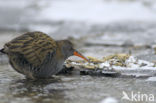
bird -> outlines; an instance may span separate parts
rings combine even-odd
[[[88,59],[75,49],[74,48],[72,43],[68,40],[55,40],[47,34],[40,31],[34,31],[32,32],[28,32],[21,35],[4,44],[3,48],[0,51],[0,52],[5,54],[8,56],[10,65],[11,65],[13,69],[22,74],[25,75],[26,78],[31,79],[50,78],[51,76],[56,74],[63,69],[63,65],[66,59],[69,57],[74,55],[79,57],[87,61],[89,61]]]

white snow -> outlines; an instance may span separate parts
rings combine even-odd
[[[92,66],[94,65],[99,68],[101,69],[105,69],[109,70],[108,69],[112,70],[113,67],[114,70],[121,71],[125,71],[129,70],[127,71],[131,70],[140,71],[147,70],[152,71],[156,71],[156,68],[154,63],[148,61],[142,60],[139,59],[133,56],[131,56],[124,62],[122,63],[126,66],[119,66],[113,65],[120,60],[116,59],[118,58],[114,58],[101,63],[96,64],[90,63],[85,62],[87,63],[78,63],[72,62],[72,64],[77,65],[85,65],[83,66],[88,65]]]
[[[133,56],[131,56],[125,61],[126,67],[114,66],[112,67],[115,69],[119,69],[117,70],[121,69],[122,69],[122,70],[126,68],[126,70],[135,70],[139,69],[144,70],[156,70],[156,67],[154,67],[154,63],[148,61],[142,60],[140,60]]]
[[[110,65],[108,61],[105,62],[100,64],[99,67],[99,68],[110,67]]]
[[[19,25],[22,23],[33,21],[43,22],[46,21],[52,22],[53,21],[65,21],[82,22],[88,24],[105,24],[113,22],[121,22],[128,21],[128,22],[132,21],[137,22],[156,21],[156,15],[155,10],[156,12],[155,6],[156,8],[156,2],[152,2],[152,7],[148,7],[144,5],[143,4],[141,0],[139,1],[133,1],[133,2],[121,0],[83,0],[38,0],[40,1],[32,0],[1,0],[0,3],[0,11],[2,15],[1,14],[0,21],[1,25],[0,26],[6,26],[10,27],[10,25]],[[36,29],[40,29],[43,27],[38,27]],[[50,31],[44,28],[43,29]]]
[[[69,0],[67,1],[60,0],[53,2],[49,3],[48,7],[43,9],[41,13],[40,14],[40,19],[51,20],[63,21],[66,20],[73,21],[77,21],[93,23],[105,23],[123,21],[127,21],[132,20],[137,21],[156,20],[156,14],[151,10],[143,6],[142,3],[135,1],[137,2],[117,2],[113,1],[111,2],[107,2],[103,0]]]
[[[118,100],[113,97],[108,97],[104,99],[99,103],[118,103]]]

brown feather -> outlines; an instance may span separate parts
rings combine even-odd
[[[8,53],[18,53],[23,54],[24,58],[31,64],[36,67],[42,64],[48,53],[51,53],[55,51],[57,46],[56,47],[56,43],[52,38],[45,34],[41,32],[29,32],[27,33],[22,35],[5,44],[5,46],[3,46],[8,48]]]

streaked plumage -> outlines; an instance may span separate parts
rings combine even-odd
[[[72,43],[67,40],[63,40],[57,41],[54,40],[46,34],[45,34],[41,32],[28,32],[16,38],[5,44],[3,49],[0,51],[8,55],[10,63],[14,69],[20,73],[24,74],[28,78],[34,79],[37,78],[47,78],[54,74],[58,73],[62,68],[64,61],[70,56],[74,55],[74,52],[79,53],[73,49],[73,47]],[[81,58],[88,60],[80,54],[81,55],[76,55],[81,57],[83,57]]]

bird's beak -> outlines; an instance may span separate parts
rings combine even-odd
[[[87,61],[88,62],[90,61],[80,53],[78,51],[74,51],[74,55],[79,57]]]

